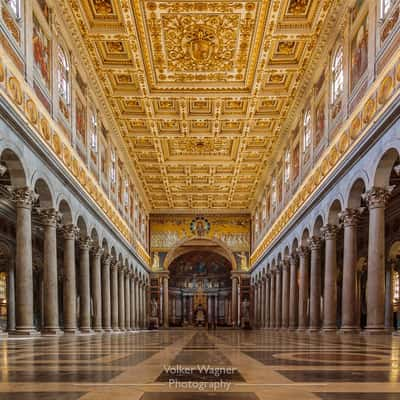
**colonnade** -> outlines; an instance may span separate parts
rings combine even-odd
[[[77,226],[70,224],[60,225],[61,213],[53,208],[37,210],[43,230],[43,320],[42,333],[54,335],[64,333],[125,331],[147,327],[146,311],[148,287],[146,280],[140,279],[128,265],[110,254],[90,237],[82,234]],[[34,298],[32,248],[32,209],[39,196],[31,188],[24,187],[10,190],[16,213],[15,299],[15,334],[30,335],[39,333],[34,325]],[[62,232],[63,244],[63,278],[62,282],[63,300],[62,316],[59,315],[58,271],[57,254],[57,231]],[[76,257],[76,243],[79,249],[79,257]],[[60,328],[60,320],[64,322]],[[78,277],[76,271],[80,271]]]
[[[303,238],[299,246],[278,261],[272,260],[254,282],[254,325],[258,328],[278,328],[301,331],[315,332],[320,330],[327,332],[339,330],[344,333],[354,333],[360,331],[360,300],[357,285],[357,230],[363,208],[345,208],[335,217],[343,226],[343,261],[342,298],[338,300],[337,291],[338,274],[337,245],[338,224],[328,223],[321,227],[314,236]],[[385,333],[388,328],[385,323],[385,211],[392,188],[373,187],[361,196],[369,210],[369,226],[366,299],[367,307],[367,320],[366,333]],[[341,316],[337,315],[337,302],[342,301]],[[324,259],[322,259],[322,244],[325,244]],[[287,250],[293,246],[288,244]]]

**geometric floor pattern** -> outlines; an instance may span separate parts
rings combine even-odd
[[[325,335],[275,331],[207,330],[177,330],[79,336],[45,337],[24,339],[8,338],[0,341],[0,400],[201,400],[205,399],[228,400],[400,400],[400,338],[395,336]]]

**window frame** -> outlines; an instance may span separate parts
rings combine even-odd
[[[71,101],[70,78],[70,64],[69,59],[65,50],[60,44],[58,44],[57,53],[57,90],[58,94],[65,102],[68,107]],[[60,90],[61,84],[61,67],[64,71],[65,83],[64,94],[62,94]],[[64,57],[65,64],[60,60],[60,53]]]
[[[312,141],[312,130],[311,111],[309,107],[304,113],[303,120],[303,152],[305,153],[309,151],[311,147]]]
[[[331,80],[331,100],[332,104],[336,103],[338,99],[342,97],[344,90],[344,49],[342,43],[336,47],[332,60],[331,65],[332,82]],[[341,65],[340,73],[337,72],[338,68],[338,61],[337,63],[339,53],[341,54],[340,61],[340,67]]]

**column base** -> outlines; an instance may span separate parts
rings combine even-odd
[[[305,327],[298,327],[296,330],[296,332],[301,333],[303,333],[307,331],[307,328]]]
[[[298,328],[296,326],[292,326],[287,329],[291,332],[292,332],[296,331]]]
[[[326,334],[328,334],[337,335],[338,331],[339,330],[335,327],[323,327],[321,331],[321,333]]]
[[[20,336],[40,336],[40,332],[35,329],[31,328],[25,329],[27,328],[16,328],[16,329],[13,333],[13,335]]]
[[[44,328],[41,332],[42,336],[61,336],[65,333],[59,328]]]
[[[93,335],[95,332],[90,328],[80,328],[80,333],[83,334]]]
[[[7,332],[1,331],[0,332],[0,337],[8,337],[9,334]]]
[[[365,335],[386,335],[391,334],[391,331],[385,328],[371,328],[367,327],[366,329],[362,331],[362,334]]]
[[[339,330],[339,334],[356,334],[360,333],[360,329],[356,327],[343,327]]]
[[[116,333],[120,332],[120,329],[116,327],[113,327],[112,330],[112,332]]]
[[[104,333],[104,330],[101,328],[94,328],[94,332],[97,333]]]
[[[66,328],[68,329],[64,329],[64,335],[77,335],[79,332],[77,328]]]
[[[102,330],[106,333],[110,333],[114,331],[113,330],[111,327],[107,327]]]
[[[320,328],[318,327],[311,327],[306,331],[311,334],[315,333],[319,333],[320,332]]]

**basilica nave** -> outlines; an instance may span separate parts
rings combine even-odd
[[[142,399],[191,400],[210,398],[227,400],[300,399],[345,400],[400,399],[400,0],[6,0],[0,0],[0,400]]]

